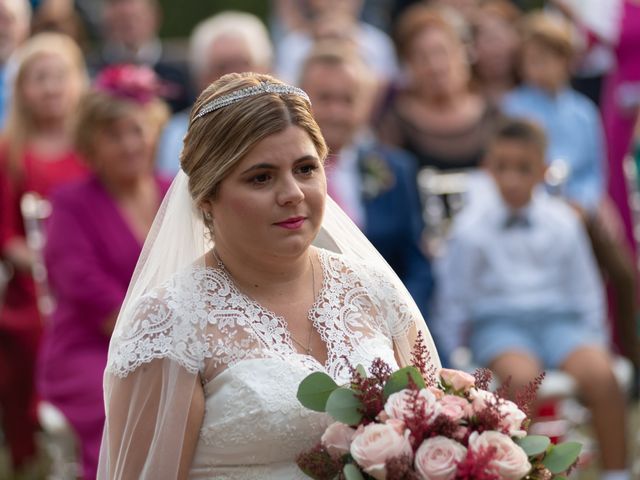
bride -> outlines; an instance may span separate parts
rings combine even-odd
[[[204,90],[193,109],[181,159],[182,172],[177,176],[149,234],[112,337],[105,379],[106,422],[99,465],[99,479],[284,479],[305,478],[294,462],[298,453],[316,444],[329,421],[325,415],[304,409],[295,398],[299,382],[312,371],[325,371],[341,384],[349,380],[349,364],[368,365],[378,356],[394,367],[408,362],[412,343],[419,331],[423,331],[436,367],[439,361],[423,319],[403,285],[345,214],[327,197],[323,163],[328,151],[311,111],[307,93],[268,76],[250,73],[226,75]]]

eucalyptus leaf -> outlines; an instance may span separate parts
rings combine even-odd
[[[359,364],[358,364],[356,368],[357,373],[363,378],[367,378],[367,374],[366,370],[363,365]]]
[[[353,390],[346,388],[336,388],[330,395],[326,403],[326,412],[338,421],[353,426],[358,424],[362,418],[362,412],[361,414],[362,405],[361,401],[357,398],[356,394]]]
[[[549,471],[554,474],[559,474],[563,473],[578,459],[582,446],[580,443],[574,442],[568,442],[556,445],[548,452],[542,462]]]
[[[545,436],[537,435],[529,435],[515,441],[525,452],[529,456],[533,456],[538,455],[546,451],[551,442],[549,438]]]
[[[305,407],[311,410],[325,413],[327,400],[332,392],[336,390],[338,386],[330,376],[322,372],[314,372],[306,377],[300,384],[298,388],[297,397],[301,404]]]
[[[343,468],[343,473],[346,480],[364,480],[364,477],[360,471],[355,465],[350,463],[350,464],[345,465],[344,470]]]
[[[407,366],[395,372],[390,376],[385,385],[383,391],[385,401],[391,395],[409,387],[409,375],[418,388],[425,388],[426,385],[420,372],[415,366]]]

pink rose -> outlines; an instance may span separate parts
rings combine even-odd
[[[411,415],[411,409],[408,400],[408,396],[411,390],[404,389],[389,396],[385,404],[384,409],[389,418],[404,420],[409,415]]]
[[[403,420],[408,416],[412,416],[412,410],[409,401],[410,390],[404,389],[389,396],[385,404],[384,410],[388,417]],[[424,408],[427,413],[437,413],[439,407],[435,395],[430,391],[426,389],[421,389],[418,394],[424,401]]]
[[[445,394],[444,391],[439,388],[432,386],[428,387],[427,386],[427,390],[434,394],[435,398],[438,400],[442,399],[443,398]]]
[[[394,426],[385,424],[374,424],[372,423],[357,432],[351,444],[350,452],[353,457],[366,473],[378,480],[386,480],[386,471],[385,464],[388,459],[408,455],[412,455],[412,449],[409,439],[410,432],[407,430],[403,433],[399,433]]]
[[[406,425],[404,421],[398,419],[390,418],[384,423],[394,428],[399,432],[397,433],[403,434],[406,428]]]
[[[525,452],[507,435],[494,431],[487,431],[480,434],[474,432],[470,435],[468,445],[470,450],[476,453],[493,447],[495,450],[494,458],[489,462],[489,468],[495,471],[501,479],[508,480],[520,480],[532,469],[531,465]]]
[[[475,378],[471,375],[463,371],[444,368],[440,370],[440,377],[445,386],[449,386],[458,391],[467,391],[475,385]]]
[[[442,436],[437,436],[428,439],[423,442],[416,452],[415,459],[415,468],[424,480],[452,480],[455,476],[458,463],[466,457],[467,449],[458,442]]]
[[[327,429],[321,437],[321,443],[329,453],[331,455],[335,457],[340,457],[349,452],[351,443],[356,431],[347,425],[340,422],[333,422]]]
[[[452,421],[458,422],[469,415],[471,410],[470,404],[467,399],[454,395],[446,395],[439,401],[440,407],[439,413],[448,416]]]

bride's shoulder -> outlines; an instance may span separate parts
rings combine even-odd
[[[346,255],[322,248],[317,248],[318,254],[325,267],[325,271],[335,280],[340,280],[347,281],[352,284],[356,283],[360,286],[371,288],[376,288],[390,280],[389,273],[381,263],[382,260],[373,261]]]

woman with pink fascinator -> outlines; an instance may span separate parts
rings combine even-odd
[[[87,179],[59,190],[52,198],[52,214],[47,224],[45,257],[51,292],[57,304],[45,331],[39,364],[38,383],[40,394],[63,413],[77,434],[82,456],[82,479],[95,479],[104,417],[102,382],[110,336],[145,238],[168,186],[167,182],[155,176],[153,162],[158,134],[169,113],[165,104],[157,98],[159,84],[153,71],[145,67],[122,65],[105,68],[98,76],[93,89],[82,98],[74,131],[76,147],[85,159],[91,173]]]

